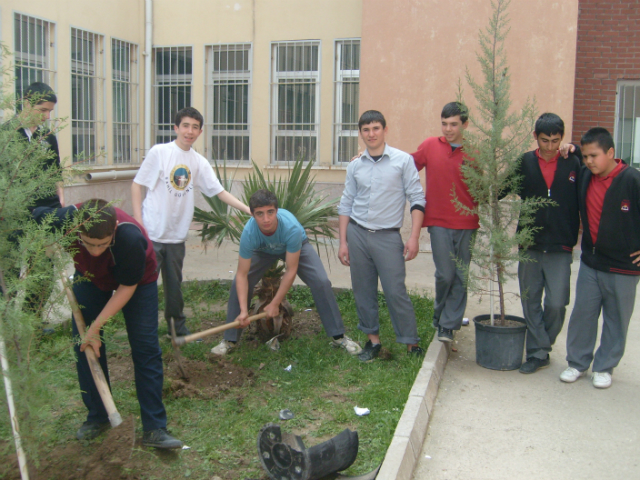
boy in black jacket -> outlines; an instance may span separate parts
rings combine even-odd
[[[559,116],[552,113],[543,113],[536,122],[534,133],[538,148],[523,155],[518,172],[521,178],[518,194],[522,199],[547,197],[557,204],[539,209],[535,215],[534,226],[539,228],[535,234],[534,243],[526,252],[532,261],[519,263],[518,273],[523,311],[527,327],[526,352],[527,360],[520,368],[521,373],[530,374],[550,365],[549,353],[563,325],[567,306],[570,299],[570,279],[573,248],[577,242],[579,226],[579,214],[577,189],[581,160],[576,154],[569,154],[567,158],[562,158],[558,149],[564,134],[564,122]],[[523,227],[519,223],[518,230]]]
[[[580,211],[583,227],[581,263],[576,288],[576,300],[569,324],[567,338],[567,359],[569,366],[560,376],[561,381],[569,383],[574,382],[587,371],[592,362],[593,384],[595,388],[608,388],[611,384],[611,374],[623,356],[628,326],[634,307],[637,286],[640,276],[640,172],[615,158],[614,143],[611,135],[605,128],[597,127],[589,130],[581,139],[582,153],[586,167],[581,174],[578,187]],[[603,324],[600,345],[594,355],[594,348],[597,339],[598,319],[602,310]]]

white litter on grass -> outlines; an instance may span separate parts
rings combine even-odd
[[[469,318],[465,317],[464,319],[463,317],[462,324],[464,326],[468,326],[469,324]]]
[[[355,405],[354,410],[357,416],[365,416],[370,414],[370,410],[367,408],[361,408]]]
[[[306,312],[311,311],[313,310],[309,308],[310,309],[305,309]]]
[[[186,445],[183,445],[182,448],[182,450],[186,450],[191,449],[191,447]]]
[[[292,365],[290,365],[285,368],[284,369],[285,371],[290,372],[292,371]]]

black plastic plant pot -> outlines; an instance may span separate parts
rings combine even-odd
[[[476,340],[476,360],[477,364],[485,368],[505,371],[519,369],[522,363],[526,332],[527,329],[524,318],[509,315],[505,316],[506,319],[523,324],[520,326],[493,326],[479,323],[490,319],[490,314],[476,316],[473,320],[475,325]]]

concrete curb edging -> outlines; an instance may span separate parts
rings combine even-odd
[[[376,480],[411,480],[414,469],[417,464],[439,387],[449,355],[449,345],[434,338],[428,348],[420,370],[414,382],[403,411],[384,459]]]

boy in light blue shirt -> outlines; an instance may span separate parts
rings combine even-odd
[[[350,354],[355,356],[361,352],[361,347],[355,342],[344,335],[344,324],[329,280],[318,254],[310,244],[303,228],[293,214],[283,209],[278,209],[278,200],[274,193],[263,189],[253,194],[249,203],[252,217],[246,225],[241,236],[237,273],[231,288],[227,311],[227,323],[237,320],[243,328],[248,325],[248,310],[254,287],[272,265],[280,259],[285,262],[286,269],[273,300],[263,308],[269,318],[277,317],[280,313],[280,306],[297,275],[310,289],[326,333],[332,338],[331,345],[343,348]],[[225,330],[224,340],[211,350],[214,355],[226,355],[239,340],[242,329]]]

